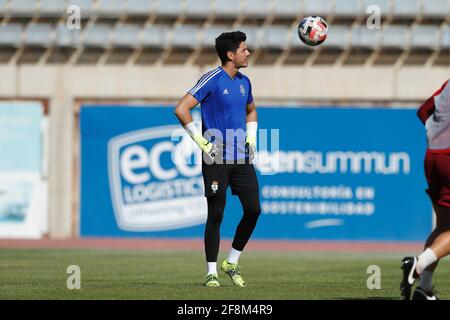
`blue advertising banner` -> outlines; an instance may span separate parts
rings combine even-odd
[[[431,205],[425,193],[426,183],[423,171],[423,162],[425,147],[425,132],[412,109],[305,108],[270,108],[258,108],[259,127],[258,154],[256,165],[260,187],[262,213],[252,238],[269,239],[351,240],[421,241],[432,230]],[[96,106],[86,105],[81,107],[81,193],[80,236],[149,237],[203,237],[206,209],[200,163],[201,153],[176,120],[173,108],[150,106],[135,107],[121,106]],[[232,238],[242,213],[239,201],[228,192],[227,204],[221,230],[222,238]],[[194,109],[194,120],[200,118],[199,109]]]

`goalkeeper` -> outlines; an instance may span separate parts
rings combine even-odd
[[[175,114],[185,129],[203,151],[202,171],[208,210],[204,236],[204,240],[207,268],[207,273],[205,285],[209,287],[220,286],[217,271],[217,262],[220,240],[220,227],[223,217],[226,200],[226,192],[229,185],[233,195],[238,195],[243,209],[243,215],[238,225],[228,257],[221,265],[221,269],[231,278],[232,283],[240,287],[245,287],[245,283],[241,275],[238,260],[254,229],[261,211],[260,206],[258,181],[252,161],[256,151],[257,121],[257,114],[250,81],[247,77],[239,72],[240,68],[247,67],[250,54],[246,44],[246,35],[239,31],[220,34],[216,39],[215,46],[222,65],[204,74],[197,83],[181,100],[176,107]],[[201,103],[202,123],[202,132],[194,125],[190,112],[198,103]]]

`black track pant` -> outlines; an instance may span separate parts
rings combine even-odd
[[[247,243],[255,227],[261,211],[259,197],[259,192],[257,188],[246,190],[238,194],[243,210],[243,215],[237,227],[232,246],[236,250],[242,251]],[[207,262],[216,262],[218,256],[220,241],[220,227],[223,217],[226,201],[226,196],[214,196],[212,197],[207,197],[208,209],[208,215],[205,230],[204,241],[206,258]]]

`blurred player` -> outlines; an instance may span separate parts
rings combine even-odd
[[[228,274],[234,284],[240,287],[245,287],[245,283],[240,274],[238,260],[255,227],[260,214],[259,187],[254,167],[251,161],[256,150],[257,118],[256,108],[253,100],[251,84],[248,78],[239,72],[240,68],[247,67],[250,54],[246,44],[246,35],[241,31],[223,33],[216,39],[215,46],[222,65],[204,74],[197,83],[180,101],[176,107],[175,113],[180,122],[193,139],[203,151],[203,157],[202,170],[207,201],[208,211],[204,239],[207,268],[206,286],[220,286],[217,273],[217,262],[220,240],[220,227],[223,217],[226,200],[226,191],[229,185],[233,195],[238,195],[243,208],[244,213],[237,228],[228,258],[224,260],[221,266],[221,270]],[[189,111],[201,102],[202,121],[203,125],[202,132],[194,125]]]
[[[428,184],[427,192],[432,202],[436,216],[436,227],[426,240],[424,251],[416,257],[406,257],[402,260],[403,278],[401,285],[401,292],[406,301],[410,299],[411,288],[417,278],[421,278],[414,292],[412,300],[436,300],[437,296],[433,293],[432,276],[439,260],[450,253],[450,85],[448,81],[418,109],[418,115],[426,128],[428,148],[425,159],[425,172]]]

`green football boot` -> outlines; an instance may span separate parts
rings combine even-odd
[[[230,278],[233,284],[240,287],[244,287],[246,286],[245,282],[241,276],[240,273],[240,266],[236,263],[237,264],[230,263],[225,259],[222,264],[221,266],[221,270],[231,277]]]
[[[218,280],[218,275],[216,274],[208,274],[206,277],[206,281],[204,285],[207,287],[219,287],[220,285],[219,281]]]

